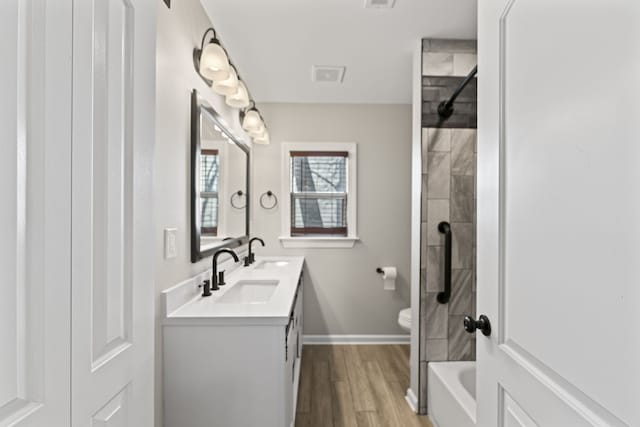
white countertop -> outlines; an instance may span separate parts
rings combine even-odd
[[[259,256],[250,267],[238,267],[225,277],[226,284],[217,291],[212,291],[212,296],[202,298],[200,289],[198,294],[167,314],[163,323],[167,325],[187,324],[256,325],[287,325],[304,260],[303,256],[279,256],[265,257]],[[247,280],[252,281],[266,281],[277,280],[279,283],[270,299],[263,303],[219,303],[218,301],[239,282]],[[288,265],[266,269],[259,269],[255,268],[263,261],[287,261]],[[189,292],[193,291],[192,287],[198,287],[196,282],[185,283],[165,291],[165,298],[169,298],[169,294],[176,291],[184,293],[181,287],[189,286]]]

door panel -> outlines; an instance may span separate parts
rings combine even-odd
[[[155,53],[155,0],[93,0],[74,3],[73,177],[72,308],[73,341],[72,352],[72,421],[74,426],[151,426],[153,422],[153,270],[152,261],[153,243],[151,206],[154,129]]]
[[[495,331],[491,339],[478,338],[478,423],[485,426],[508,425],[520,419],[521,425],[640,425],[640,410],[633,402],[640,392],[640,337],[633,329],[635,314],[640,303],[640,265],[635,261],[640,255],[640,199],[635,188],[640,180],[638,132],[635,123],[640,114],[640,79],[640,3],[622,0],[494,0],[480,3],[479,18],[479,57],[478,298],[479,313],[488,314]],[[494,393],[498,385],[508,399]],[[520,408],[526,418],[507,408]]]
[[[92,417],[92,427],[124,427],[128,426],[127,422],[129,418],[127,413],[129,409],[128,387],[119,393],[112,399]]]
[[[24,361],[24,337],[19,330],[25,322],[25,302],[23,296],[26,286],[24,282],[25,270],[24,264],[25,252],[25,214],[26,194],[25,190],[26,132],[26,113],[25,109],[26,87],[26,34],[27,16],[25,8],[16,1],[2,5],[2,26],[8,31],[8,36],[0,40],[2,52],[8,52],[14,66],[2,70],[2,93],[9,96],[2,96],[1,103],[3,125],[0,129],[5,145],[5,154],[0,159],[0,166],[2,195],[13,202],[5,204],[0,212],[0,222],[8,231],[6,238],[1,241],[0,269],[3,273],[2,297],[0,301],[0,342],[14,344],[2,353],[0,361],[0,376],[3,380],[0,384],[0,405],[6,405],[18,397],[19,383],[23,375],[18,366],[19,360]]]
[[[121,0],[95,1],[93,11],[94,39],[92,67],[93,71],[93,88],[91,105],[93,129],[92,139],[87,141],[86,149],[92,151],[92,163],[88,182],[92,183],[91,193],[92,259],[91,291],[92,313],[92,369],[130,346],[131,328],[131,260],[132,237],[131,233],[132,205],[132,139],[131,128],[133,121],[131,106],[132,96],[132,5]]]
[[[505,427],[537,427],[536,423],[529,417],[526,413],[508,394],[503,391],[504,407],[504,411]]]
[[[0,206],[0,222],[3,232],[0,242],[0,269],[2,276],[0,293],[0,425],[25,426],[67,426],[69,422],[70,390],[70,201],[70,143],[71,1],[59,1],[55,7],[47,7],[45,0],[7,0],[0,3],[0,26],[3,30],[0,46],[4,61],[0,71],[0,137],[3,146],[0,161],[0,193],[4,201]]]

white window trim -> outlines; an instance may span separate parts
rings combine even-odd
[[[288,142],[281,145],[281,192],[282,196],[281,225],[281,235],[279,239],[284,248],[352,248],[359,239],[357,235],[357,144],[352,142]],[[290,233],[291,228],[290,185],[290,151],[345,151],[349,153],[347,171],[348,175],[347,204],[347,218],[348,236],[308,236],[292,237]]]

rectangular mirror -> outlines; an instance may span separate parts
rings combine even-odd
[[[249,206],[247,202],[249,193],[249,148],[237,139],[217,112],[198,96],[195,89],[192,93],[191,140],[191,261],[196,262],[212,254],[221,247],[233,248],[247,243],[249,234]]]

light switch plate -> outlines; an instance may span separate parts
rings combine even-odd
[[[165,228],[164,233],[164,255],[165,259],[171,259],[177,257],[177,228]]]

